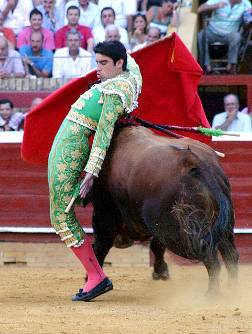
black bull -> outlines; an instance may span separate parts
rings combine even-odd
[[[92,200],[94,208],[93,223],[95,238],[94,250],[101,265],[119,234],[122,239],[141,241],[151,239],[151,248],[155,257],[153,278],[168,278],[168,268],[163,257],[166,248],[178,255],[188,259],[202,261],[207,269],[209,277],[209,291],[215,291],[219,283],[220,263],[217,255],[219,250],[228,271],[229,278],[237,278],[238,253],[235,247],[233,230],[234,224],[234,216],[229,183],[218,162],[217,155],[210,147],[192,139],[172,139],[158,136],[143,127],[128,126],[116,130],[108,153],[99,177],[94,184]]]

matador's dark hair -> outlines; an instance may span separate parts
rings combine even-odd
[[[126,71],[127,67],[127,52],[123,44],[119,41],[105,41],[100,43],[99,43],[95,46],[94,51],[95,53],[99,53],[111,58],[115,65],[118,60],[123,59],[123,66],[121,70]]]

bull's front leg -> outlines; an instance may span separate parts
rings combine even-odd
[[[95,254],[100,265],[103,266],[105,258],[112,247],[115,239],[116,233],[112,227],[112,223],[111,219],[105,215],[102,215],[94,210],[93,217],[93,225],[94,229],[95,241],[93,246]]]
[[[153,238],[151,242],[150,247],[154,255],[155,260],[154,261],[154,270],[152,275],[153,279],[157,280],[162,279],[162,280],[166,280],[170,278],[169,273],[168,266],[166,262],[164,260],[165,247],[164,246],[160,241],[154,238]]]

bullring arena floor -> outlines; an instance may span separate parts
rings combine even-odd
[[[2,249],[2,254],[6,255],[0,266],[1,287],[0,294],[0,334],[7,334],[71,334],[101,333],[108,334],[128,333],[173,334],[221,334],[252,333],[252,304],[251,299],[252,279],[252,266],[244,264],[240,265],[239,285],[235,289],[228,287],[226,269],[222,268],[220,296],[212,298],[206,297],[208,278],[205,268],[200,265],[177,264],[167,255],[170,265],[171,280],[167,281],[153,281],[151,277],[152,268],[148,265],[148,248],[143,246],[134,246],[135,262],[130,265],[126,260],[132,257],[133,248],[125,250],[113,250],[105,268],[107,273],[114,283],[114,290],[90,303],[73,303],[70,299],[71,294],[75,293],[81,287],[83,274],[82,268],[74,258],[60,247],[59,252],[66,256],[65,260],[52,251],[53,244],[43,245],[43,249],[37,244],[30,245],[30,258],[22,261],[22,252],[16,253],[6,244]],[[43,262],[40,257],[51,253],[51,257],[46,256],[48,262]]]

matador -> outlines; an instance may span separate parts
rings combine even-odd
[[[113,289],[113,285],[100,266],[94,253],[90,237],[86,234],[75,216],[74,205],[67,214],[65,210],[71,198],[73,192],[84,170],[86,173],[80,187],[80,197],[84,198],[92,187],[94,178],[98,176],[112,137],[115,123],[118,119],[127,113],[131,113],[137,106],[138,97],[141,91],[142,77],[138,66],[132,57],[127,54],[124,45],[117,41],[108,41],[99,44],[94,48],[97,65],[97,76],[100,82],[93,85],[88,91],[84,92],[71,107],[69,112],[61,125],[55,138],[50,152],[48,164],[48,171],[50,202],[50,211],[51,223],[58,235],[80,260],[87,273],[87,281],[82,289],[72,297],[72,301],[88,301],[100,295]],[[90,152],[89,145],[89,137],[94,133],[94,139]]]

